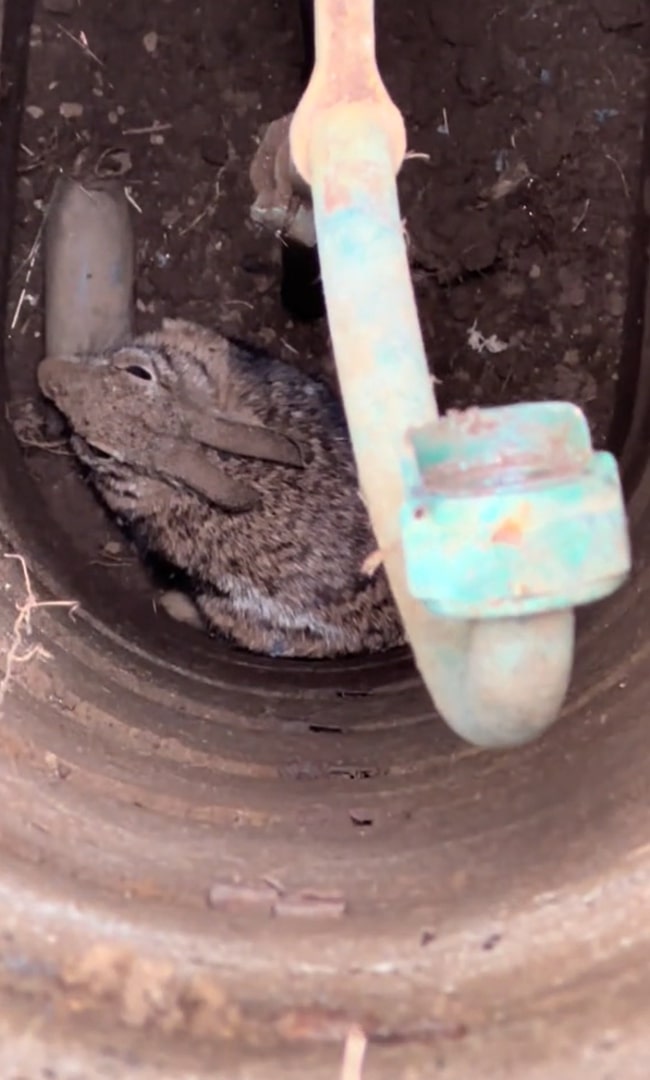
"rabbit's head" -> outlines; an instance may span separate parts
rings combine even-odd
[[[301,468],[303,463],[301,448],[291,439],[256,422],[254,417],[237,414],[236,404],[228,392],[228,344],[224,339],[212,337],[213,349],[222,354],[211,357],[210,370],[171,363],[164,346],[148,343],[147,338],[120,347],[108,355],[93,357],[47,357],[38,368],[38,380],[41,391],[64,414],[73,433],[76,454],[99,475],[103,469],[119,463],[134,472],[196,493],[228,512],[248,510],[258,503],[258,495],[251,487],[227,476],[221,465],[220,452]]]

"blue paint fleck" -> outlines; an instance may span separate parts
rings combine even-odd
[[[619,115],[619,110],[614,108],[602,108],[594,110],[594,115],[598,123],[601,124],[607,120],[615,117]]]

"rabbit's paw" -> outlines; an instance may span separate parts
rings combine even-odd
[[[205,623],[197,607],[189,595],[177,590],[168,590],[160,595],[158,599],[159,604],[168,615],[175,620],[198,629],[205,629]]]

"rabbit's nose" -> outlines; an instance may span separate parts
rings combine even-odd
[[[55,398],[60,391],[64,381],[63,362],[55,358],[45,358],[39,365],[37,371],[37,378],[39,387],[44,396],[48,398]]]

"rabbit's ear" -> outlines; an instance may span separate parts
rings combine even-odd
[[[216,414],[197,413],[193,415],[186,429],[186,436],[189,440],[217,450],[239,456],[261,460],[297,468],[303,468],[305,463],[301,447],[291,438],[263,426],[241,422]]]
[[[223,510],[232,513],[248,511],[261,504],[261,496],[249,485],[230,477],[201,450],[176,440],[165,440],[164,445],[158,444],[151,457],[155,465],[155,471],[164,477],[192,490]]]

